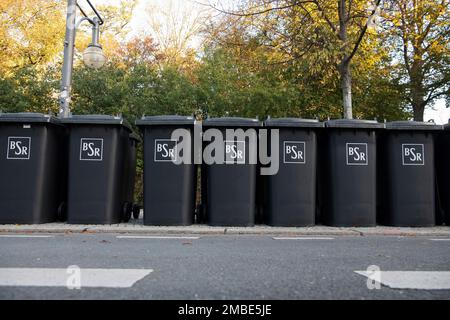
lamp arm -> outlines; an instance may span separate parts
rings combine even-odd
[[[94,23],[93,19],[92,19],[88,17],[83,17],[81,18],[80,18],[76,24],[75,29],[78,29],[82,22],[87,21],[92,25],[94,25]]]

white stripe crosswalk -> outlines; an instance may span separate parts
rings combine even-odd
[[[0,268],[0,286],[21,286],[44,287],[74,287],[78,286],[82,288],[86,287],[105,288],[127,288],[131,287],[138,281],[150,274],[154,270],[150,269],[95,269],[72,267],[67,268]]]

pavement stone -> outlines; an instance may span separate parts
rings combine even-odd
[[[274,227],[262,225],[258,225],[253,227],[215,227],[204,225],[180,226],[144,226],[141,220],[134,220],[130,222],[112,225],[71,225],[64,223],[52,223],[36,225],[0,225],[0,233],[108,233],[131,234],[146,234],[155,235],[160,234],[164,235],[171,234],[175,235],[179,234],[216,235],[230,234],[231,235],[274,235],[297,236],[382,236],[423,236],[450,237],[450,226],[442,226],[423,228],[403,228],[379,226],[368,228],[359,228],[355,227],[349,228],[330,227],[321,225],[310,227]]]

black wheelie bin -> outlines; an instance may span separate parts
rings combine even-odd
[[[339,119],[327,121],[325,125],[324,142],[321,147],[321,156],[323,157],[324,169],[320,179],[321,205],[321,219],[324,224],[339,227],[367,227],[376,225],[377,191],[376,168],[376,132],[384,127],[384,124],[369,120],[357,120]]]
[[[74,115],[61,121],[69,127],[69,152],[67,217],[69,224],[113,224],[128,220],[131,215],[129,199],[125,199],[130,187],[127,175],[133,174],[129,168],[127,161],[130,148],[130,142],[131,126],[120,116],[98,115]]]
[[[257,188],[256,184],[258,163],[257,156],[258,131],[262,124],[256,119],[226,117],[224,118],[211,118],[203,121],[203,137],[204,143],[203,154],[202,177],[204,174],[204,186],[202,192],[202,204],[206,209],[206,220],[209,225],[218,226],[253,226],[255,222],[256,196]]]
[[[7,224],[40,224],[56,221],[64,206],[66,172],[65,163],[65,131],[59,120],[53,116],[36,113],[0,113],[0,223]]]
[[[196,183],[195,174],[195,165],[193,160],[194,130],[195,119],[191,116],[167,115],[159,116],[146,116],[135,122],[143,133],[144,141],[144,225],[164,225],[168,226],[189,225],[194,224]]]
[[[401,227],[427,227],[435,225],[435,188],[436,182],[435,169],[434,142],[436,133],[442,130],[442,126],[426,122],[404,121],[394,121],[386,124],[386,129],[379,140],[379,149],[381,162],[380,167],[380,201],[381,205],[379,215],[379,222],[386,225]]]
[[[316,206],[316,180],[317,158],[317,131],[324,127],[323,123],[310,119],[286,118],[270,119],[265,121],[265,127],[270,130],[278,129],[279,135],[279,169],[276,174],[264,176],[266,185],[264,214],[266,224],[274,226],[311,226],[315,224]],[[269,150],[273,144],[269,143]]]

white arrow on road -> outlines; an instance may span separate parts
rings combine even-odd
[[[375,271],[371,272],[365,271],[355,271],[356,273],[366,277],[371,280],[382,284],[393,289],[411,289],[434,290],[450,290],[450,271]]]
[[[138,281],[150,274],[154,270],[150,269],[100,269],[76,268],[71,267],[67,268],[0,268],[0,286],[23,286],[56,287],[65,287],[72,286],[78,282],[80,287],[113,288],[127,288],[131,287]]]

